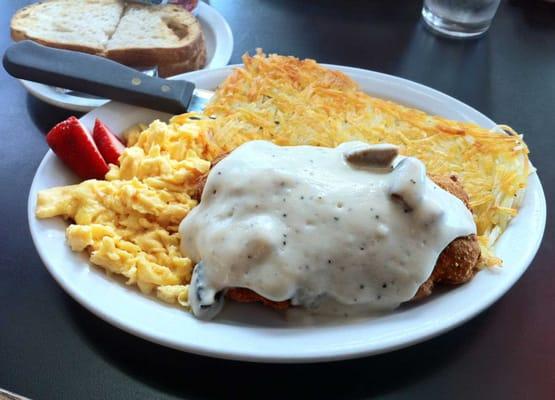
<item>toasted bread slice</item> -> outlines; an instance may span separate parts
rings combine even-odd
[[[51,47],[81,51],[106,57],[130,66],[139,67],[147,67],[158,66],[160,75],[165,77],[202,68],[206,61],[206,51],[203,34],[199,23],[196,18],[182,7],[177,5],[151,6],[128,4],[121,0],[48,0],[22,8],[13,16],[11,23],[11,33],[14,40],[30,39]]]
[[[194,16],[178,5],[154,6],[128,5],[116,31],[108,42],[105,53],[106,57],[128,65],[164,65],[187,62],[196,57],[204,50],[204,37],[199,23]]]
[[[124,3],[119,0],[50,0],[30,5],[19,10],[11,20],[11,34],[13,39],[17,41],[27,39],[34,40],[47,46],[81,51],[95,54],[103,52],[110,38],[115,31],[124,10]]]

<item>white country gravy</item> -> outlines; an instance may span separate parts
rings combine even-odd
[[[219,312],[226,289],[236,287],[248,288],[273,301],[291,300],[292,304],[317,310],[323,300],[375,310],[391,309],[412,298],[421,284],[429,277],[440,253],[455,238],[477,232],[471,214],[462,201],[440,188],[427,177],[424,165],[415,158],[397,156],[397,147],[390,145],[370,145],[360,142],[347,142],[334,149],[308,146],[280,147],[266,141],[251,141],[239,147],[210,170],[199,205],[180,224],[181,250],[196,263],[189,291],[189,301],[196,316],[207,320]]]

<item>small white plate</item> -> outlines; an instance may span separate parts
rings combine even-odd
[[[233,49],[233,34],[227,22],[224,18],[216,9],[201,1],[195,10],[195,14],[201,25],[205,38],[207,54],[207,62],[204,69],[210,69],[223,67],[228,63],[231,57]],[[81,112],[88,112],[107,103],[110,100],[99,98],[89,98],[68,94],[55,87],[36,82],[24,80],[19,80],[23,85],[32,95],[49,104],[70,110]]]
[[[59,218],[37,220],[34,215],[37,194],[41,189],[75,183],[76,179],[51,152],[47,153],[37,171],[30,191],[28,214],[32,237],[39,254],[51,274],[68,293],[86,308],[110,323],[133,334],[154,342],[180,350],[222,358],[271,362],[308,362],[351,358],[391,351],[431,338],[457,326],[471,318],[500,298],[519,278],[531,262],[541,242],[546,222],[546,204],[540,180],[535,173],[530,176],[524,202],[518,215],[512,222],[497,244],[496,252],[504,261],[504,267],[480,272],[470,283],[435,294],[425,302],[403,307],[387,315],[332,325],[305,326],[283,320],[279,315],[264,307],[229,303],[223,313],[215,321],[207,322],[197,320],[184,310],[160,302],[139,292],[90,264],[85,255],[72,252],[65,241],[66,222]],[[359,69],[329,65],[331,69],[339,70],[354,78],[367,93],[392,100],[453,119],[475,122],[487,128],[495,127],[494,122],[472,108],[440,92],[413,82],[387,75]],[[99,118],[115,131],[120,131],[135,123],[148,122],[154,118],[166,119],[168,115],[127,105],[112,102],[84,116],[82,122],[90,128],[95,118]],[[194,82],[200,88],[213,90],[232,70],[231,66],[225,68],[192,72],[180,77]]]

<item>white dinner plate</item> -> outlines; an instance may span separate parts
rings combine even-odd
[[[50,273],[69,294],[85,307],[111,324],[150,341],[184,351],[230,359],[271,362],[307,362],[353,358],[390,351],[429,339],[461,324],[489,306],[509,290],[530,264],[540,244],[546,222],[546,203],[540,181],[535,173],[530,175],[525,199],[518,215],[498,241],[496,252],[504,261],[504,267],[482,271],[469,283],[435,294],[425,302],[400,308],[386,315],[349,322],[308,326],[286,321],[278,314],[261,306],[228,303],[224,311],[216,320],[209,322],[199,321],[183,309],[163,303],[138,291],[90,264],[84,254],[71,252],[65,240],[66,223],[60,218],[37,220],[34,215],[37,192],[41,189],[78,182],[50,150],[40,164],[31,187],[28,208],[30,229],[37,250]],[[451,97],[419,84],[389,75],[353,68],[328,65],[331,69],[340,70],[356,80],[365,92],[450,118],[477,123],[487,128],[495,127],[494,122],[472,108]],[[112,102],[84,116],[82,122],[90,128],[95,118],[99,118],[118,133],[132,124],[169,116],[157,112]],[[232,67],[192,72],[181,76],[205,89],[213,89],[232,71]]]
[[[227,22],[224,18],[216,9],[201,1],[200,1],[196,11],[196,16],[200,23],[204,34],[207,53],[207,62],[204,69],[208,69],[219,68],[227,65],[231,57],[233,49],[233,34]],[[107,103],[110,100],[99,98],[93,98],[78,96],[66,93],[58,88],[40,83],[24,80],[19,80],[23,85],[32,95],[49,104],[73,111],[82,112],[88,112]]]

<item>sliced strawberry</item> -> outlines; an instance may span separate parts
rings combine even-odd
[[[72,116],[66,120],[59,123],[52,128],[46,137],[47,142],[49,146],[60,159],[80,177],[84,179],[103,179],[109,168],[96,146],[92,138],[86,129],[76,117]]]
[[[119,165],[119,158],[124,151],[125,147],[115,135],[110,131],[106,125],[96,118],[93,133],[93,139],[97,146],[105,161],[112,164]]]

